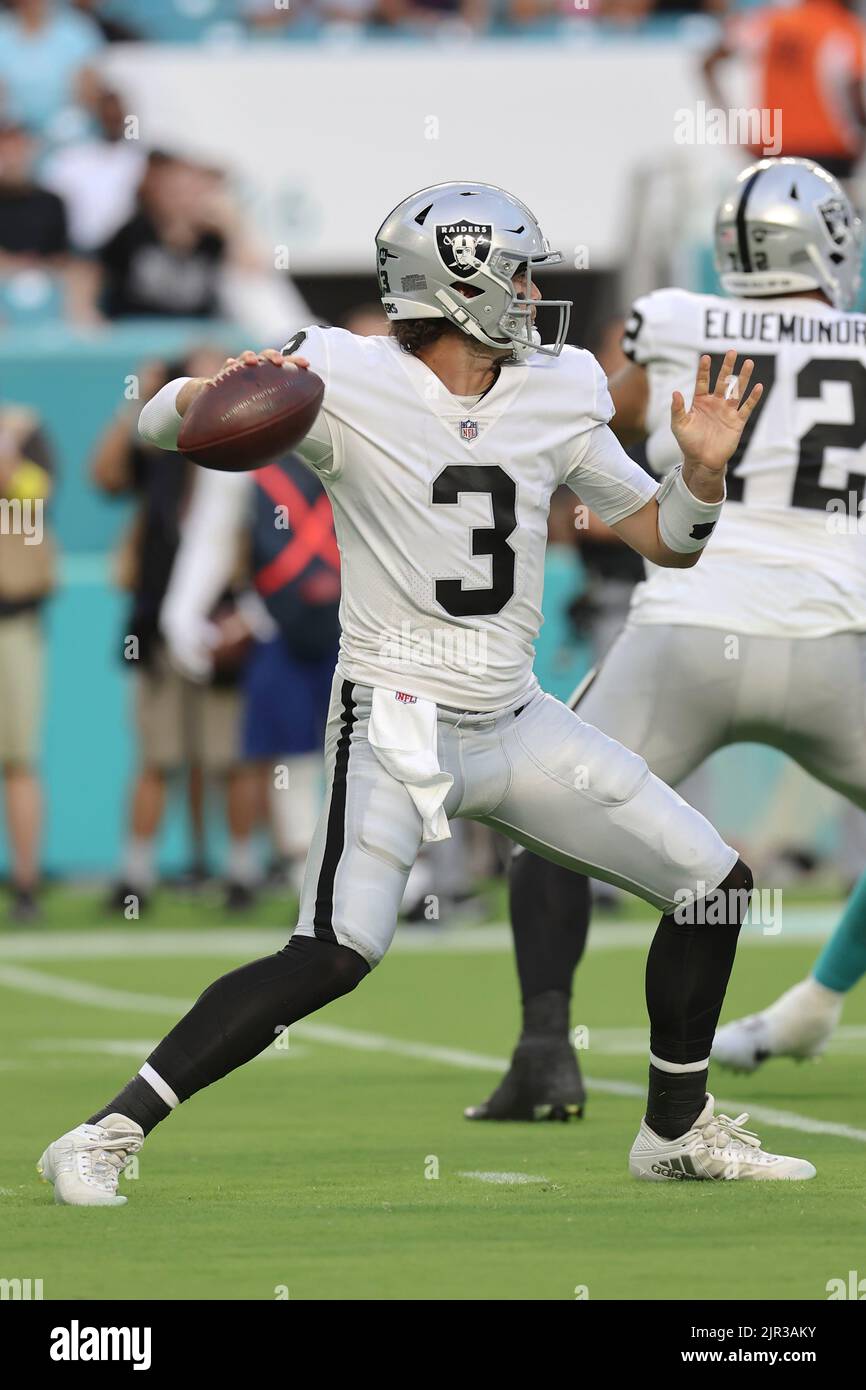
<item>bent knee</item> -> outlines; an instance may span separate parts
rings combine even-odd
[[[341,995],[352,991],[371,970],[371,963],[357,951],[346,945],[327,943],[321,943],[329,947],[329,963],[335,988]]]
[[[725,877],[713,888],[699,895],[691,896],[688,901],[683,900],[671,914],[675,922],[681,925],[700,926],[717,926],[739,928],[747,915],[754,883],[752,871],[739,857]]]
[[[327,979],[335,993],[334,997],[350,992],[358,985],[376,962],[372,961],[362,952],[338,941],[326,940],[296,931],[279,954],[291,961],[295,967],[315,964]]]
[[[726,877],[718,886],[717,891],[742,891],[750,895],[754,886],[753,874],[750,867],[739,857],[735,864]]]

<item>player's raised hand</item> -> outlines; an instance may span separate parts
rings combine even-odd
[[[690,409],[686,409],[682,394],[676,390],[672,395],[671,412],[672,429],[683,454],[686,473],[691,467],[703,469],[715,474],[723,474],[728,460],[734,452],[744,428],[764,390],[760,383],[747,390],[754,366],[752,359],[745,360],[738,376],[734,371],[737,353],[730,350],[725,356],[714,385],[710,383],[711,360],[708,355],[701,356],[698,367],[693,401]]]

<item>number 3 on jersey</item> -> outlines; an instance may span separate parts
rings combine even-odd
[[[436,578],[434,588],[436,601],[453,617],[477,617],[499,613],[514,595],[516,553],[508,540],[517,527],[515,482],[499,464],[452,464],[445,467],[433,482],[432,501],[434,505],[459,505],[462,493],[484,493],[491,497],[493,526],[471,528],[471,555],[491,557],[491,585],[479,588],[466,588],[460,579]]]

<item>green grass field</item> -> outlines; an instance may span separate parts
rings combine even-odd
[[[120,1184],[130,1203],[115,1210],[58,1208],[33,1167],[43,1145],[112,1096],[182,1009],[216,975],[283,942],[284,904],[267,903],[247,929],[168,897],[142,925],[98,929],[94,899],[57,891],[49,901],[49,922],[27,933],[0,932],[0,1078],[6,1122],[0,1136],[0,1277],[42,1278],[45,1299],[574,1299],[585,1288],[590,1299],[825,1299],[827,1280],[866,1270],[866,1096],[862,1082],[866,1032],[866,990],[854,992],[833,1050],[818,1064],[777,1063],[749,1079],[716,1073],[713,1089],[735,1110],[750,1109],[767,1146],[811,1157],[818,1179],[806,1184],[637,1184],[627,1176],[627,1153],[639,1119],[646,1063],[642,987],[645,927],[598,922],[579,978],[573,1020],[589,1029],[582,1064],[593,1083],[586,1119],[567,1125],[477,1125],[462,1119],[462,1107],[485,1096],[514,1040],[514,973],[505,930],[493,925],[437,934],[402,928],[389,959],[353,994],[291,1031],[288,1050],[276,1049],[181,1108],[147,1141],[134,1176]],[[725,1015],[759,1006],[805,973],[816,947],[795,925],[778,936],[743,943]]]

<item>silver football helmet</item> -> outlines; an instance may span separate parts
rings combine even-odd
[[[453,182],[427,187],[404,200],[387,217],[376,235],[377,267],[383,307],[389,319],[446,318],[464,332],[491,348],[511,349],[512,356],[522,358],[536,351],[558,356],[564,344],[570,318],[571,300],[532,299],[533,270],[562,263],[562,255],[551,251],[532,213],[521,201],[496,186],[481,183]],[[534,324],[534,308],[559,310],[559,321],[554,341],[543,346]],[[520,270],[526,273],[525,293],[517,294],[511,278]]]
[[[840,184],[818,164],[806,158],[783,157],[764,159],[741,172],[732,194],[722,202],[717,215],[715,231],[715,259],[722,286],[727,292],[743,296],[775,296],[812,289],[821,290],[833,305],[844,310],[852,307],[860,285],[862,253],[862,224]]]

